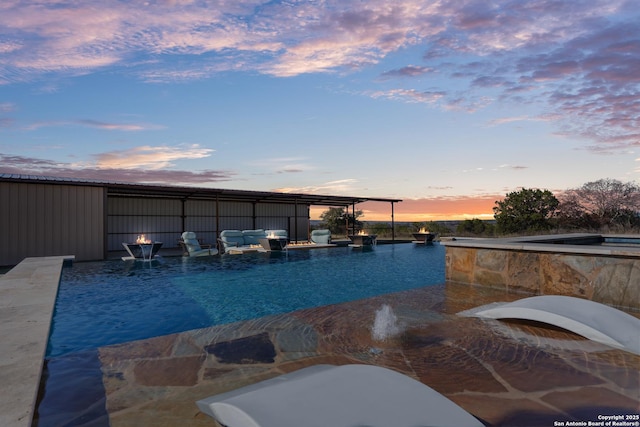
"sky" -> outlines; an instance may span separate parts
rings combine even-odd
[[[0,172],[125,182],[380,198],[403,199],[393,207],[395,221],[492,218],[495,201],[523,188],[548,189],[555,194],[604,178],[640,184],[640,8],[637,0],[440,0],[178,1],[143,1],[129,0],[37,1],[3,0],[0,4]],[[364,221],[388,220],[392,211],[389,203],[357,204]],[[312,210],[312,219],[326,208]]]

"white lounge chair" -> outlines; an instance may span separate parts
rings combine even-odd
[[[214,255],[218,253],[217,249],[213,248],[212,249],[212,245],[201,245],[197,239],[195,232],[183,232],[181,236],[182,238],[182,243],[186,249],[186,253],[191,257]]]
[[[450,400],[424,384],[407,376],[386,368],[368,365],[316,365],[274,378],[201,400],[196,403],[199,409],[226,427],[352,427],[360,426],[375,427],[415,427],[419,426],[448,427],[484,427],[480,421]]]
[[[259,241],[260,238],[266,237],[265,231],[261,229],[257,230],[223,230],[220,234],[219,242],[224,253],[235,254],[241,254],[249,252],[264,251]]]
[[[331,234],[330,230],[326,229],[318,229],[316,230],[312,230],[311,232],[310,239],[313,243],[320,244],[327,244],[331,243]]]
[[[459,313],[464,316],[494,319],[521,319],[542,322],[560,327],[597,342],[628,351],[640,355],[640,319],[612,307],[585,299],[567,296],[555,295],[545,295],[526,298],[509,303],[496,303]]]

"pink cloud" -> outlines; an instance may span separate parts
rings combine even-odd
[[[349,178],[327,182],[312,186],[296,187],[283,187],[271,190],[276,192],[293,193],[322,194],[349,194],[353,192],[353,187],[358,181],[355,179]]]
[[[115,168],[124,169],[136,169],[140,168],[156,170],[171,166],[173,161],[185,159],[196,159],[208,157],[215,150],[200,147],[196,144],[187,146],[145,146],[135,147],[127,150],[102,153],[95,156],[97,162],[96,167],[99,169],[111,169]]]
[[[108,168],[86,167],[78,168],[70,164],[35,158],[5,155],[0,154],[0,173],[38,175],[58,177],[107,181],[145,183],[152,183],[172,185],[181,184],[204,184],[231,181],[236,172],[221,170],[186,171],[180,170],[114,167]]]
[[[509,19],[512,25],[496,30],[491,19],[480,11],[481,5],[474,3],[462,13],[478,13],[472,17],[459,16],[460,26],[448,32],[448,38],[440,38],[435,46],[438,55],[427,53],[425,57],[432,68],[447,72],[459,79],[469,79],[472,90],[455,100],[451,94],[440,104],[456,108],[469,104],[461,110],[475,111],[492,103],[495,97],[482,99],[483,89],[498,90],[500,102],[520,103],[545,102],[547,111],[544,115],[530,120],[553,120],[561,135],[593,141],[584,147],[597,153],[621,151],[638,145],[637,129],[640,115],[640,86],[637,79],[637,70],[640,66],[640,43],[636,40],[637,26],[631,19],[609,20],[603,17],[621,8],[620,4],[592,3],[593,8],[584,8],[569,20],[568,4],[556,4],[548,11],[540,9],[540,3],[506,4],[496,12],[495,21]],[[465,65],[433,62],[457,52],[464,55],[474,52],[484,52],[484,57],[476,57]],[[547,20],[524,20],[534,6]],[[538,36],[529,30],[532,22],[544,24],[537,30]],[[500,44],[490,41],[496,35],[500,35]],[[471,42],[462,47],[463,39]],[[481,39],[487,42],[479,46]]]
[[[135,123],[128,124],[124,123],[112,123],[94,120],[84,119],[77,122],[78,123],[85,126],[90,127],[107,130],[135,131],[144,130],[155,129],[159,129],[163,126],[145,124]]]
[[[640,105],[625,98],[640,98],[637,75],[640,64],[640,44],[637,37],[637,11],[623,0],[497,2],[445,0],[441,2],[406,0],[400,2],[333,0],[314,2],[215,1],[204,5],[198,2],[126,2],[111,0],[68,3],[56,2],[25,2],[13,0],[0,3],[0,53],[4,56],[0,73],[0,84],[26,81],[55,73],[74,76],[111,66],[124,73],[134,73],[145,81],[161,82],[204,78],[225,70],[253,71],[283,77],[312,73],[348,72],[376,64],[392,53],[416,46],[424,46],[423,64],[401,66],[382,74],[386,82],[402,76],[402,86],[369,91],[370,96],[407,102],[427,103],[442,109],[475,112],[494,102],[521,104],[536,102],[562,120],[556,122],[561,134],[589,139],[596,152],[624,149],[638,144],[634,129],[639,126]],[[420,79],[426,87],[407,82],[412,76]]]
[[[41,121],[32,123],[25,127],[26,130],[35,130],[47,127],[72,126],[81,126],[98,129],[106,130],[129,131],[155,130],[164,128],[163,126],[144,123],[121,123],[107,122],[89,119],[80,119],[82,120],[62,121]]]

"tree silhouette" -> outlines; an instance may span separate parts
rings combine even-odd
[[[504,233],[519,233],[531,231],[540,231],[550,229],[552,225],[550,220],[554,215],[559,204],[558,200],[549,190],[531,189],[522,188],[522,190],[508,193],[503,201],[495,201],[496,205],[493,209],[498,230]]]

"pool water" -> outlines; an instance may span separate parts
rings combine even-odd
[[[396,244],[377,246],[371,249],[335,248],[193,258],[169,257],[150,262],[111,260],[113,261],[78,263],[63,269],[47,352],[48,357],[119,343],[293,311],[300,309],[356,300],[393,292],[445,283],[444,247],[438,244],[430,245]]]

